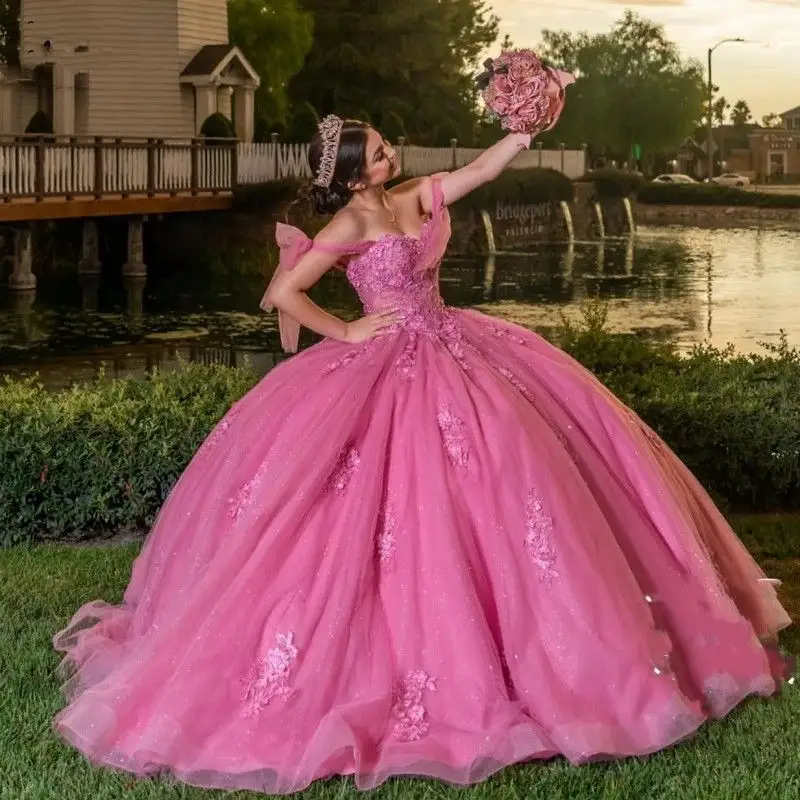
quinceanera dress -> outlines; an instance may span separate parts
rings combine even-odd
[[[342,251],[342,263],[367,312],[400,306],[406,318],[383,334],[360,346],[326,339],[274,369],[227,413],[179,478],[137,560],[122,605],[89,602],[54,641],[66,655],[68,705],[54,721],[58,732],[94,762],[144,775],[164,773],[194,785],[289,793],[328,775],[353,775],[359,788],[373,787],[394,774],[419,774],[470,784],[513,762],[563,755],[572,762],[651,753],[691,734],[709,717],[722,717],[747,696],[774,694],[786,670],[782,657],[762,642],[790,622],[772,587],[691,474],[659,439],[585,369],[534,333],[471,311],[446,307],[437,289],[438,269],[451,230],[440,184],[434,179],[434,208],[419,237],[393,233]],[[278,226],[283,271],[315,244],[294,227]],[[283,317],[283,340],[291,350],[299,327]]]

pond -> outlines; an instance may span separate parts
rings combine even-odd
[[[685,228],[642,228],[634,238],[586,244],[542,246],[529,253],[445,262],[442,269],[442,294],[450,305],[475,308],[541,331],[559,324],[561,312],[578,319],[582,302],[595,297],[607,303],[610,329],[673,339],[682,350],[705,340],[721,346],[730,343],[740,352],[759,352],[761,342],[775,342],[784,329],[791,344],[800,345],[800,315],[796,310],[796,294],[800,285],[800,238],[796,232],[775,230],[712,230]],[[153,267],[146,281],[118,276],[44,278],[35,297],[18,296],[6,289],[0,291],[0,373],[16,376],[38,373],[44,384],[55,389],[94,377],[102,363],[108,376],[141,372],[154,368],[172,369],[182,360],[250,364],[264,373],[280,359],[275,316],[262,313],[256,308],[264,287],[261,278],[235,278],[222,274],[184,274]],[[332,312],[352,318],[358,313],[358,303],[342,276],[330,275],[315,288],[314,299]]]

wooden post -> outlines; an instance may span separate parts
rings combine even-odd
[[[156,182],[156,140],[149,138],[147,141],[147,196],[152,198],[155,194]]]
[[[34,188],[36,202],[44,201],[45,193],[45,141],[43,136],[39,136],[36,143],[35,165]]]
[[[559,143],[558,147],[560,152],[560,167],[562,174],[565,173],[565,143]]]
[[[399,153],[399,162],[401,174],[405,174],[405,142],[406,140],[404,136],[399,136],[397,141],[398,145]]]
[[[191,145],[191,175],[190,179],[191,195],[198,195],[199,183],[199,164],[200,142],[198,138],[193,138]]]
[[[67,174],[65,196],[67,201],[73,199],[74,195],[73,189],[75,188],[77,182],[78,146],[77,148],[78,141],[75,136],[70,136],[68,140],[68,152],[67,163],[68,165]]]
[[[122,139],[117,137],[114,141],[115,151],[116,173],[116,178],[119,192],[123,198],[129,196],[126,187],[125,177],[123,174],[121,165]]]
[[[274,132],[270,134],[270,140],[273,147],[273,171],[272,180],[279,181],[279,134]]]
[[[234,139],[231,144],[230,175],[230,184],[228,188],[231,192],[235,191],[238,185],[238,154],[239,140]]]
[[[104,193],[104,173],[103,150],[103,141],[102,137],[95,137],[93,145],[94,151],[94,193],[96,199],[101,199]]]
[[[14,230],[14,266],[13,271],[8,280],[9,289],[16,290],[33,290],[36,286],[36,277],[32,270],[32,230],[30,226],[24,226]]]
[[[457,138],[451,138],[450,142],[452,153],[452,170],[456,170],[458,168],[457,157],[457,150],[458,142]]]
[[[543,161],[543,146],[542,142],[536,142],[536,147],[538,154],[538,167],[541,168]]]

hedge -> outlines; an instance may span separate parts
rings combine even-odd
[[[585,174],[575,181],[582,183],[594,183],[598,197],[602,199],[617,199],[625,197],[635,196],[645,184],[643,177],[638,173],[617,169],[606,168],[595,170]]]
[[[7,381],[0,388],[0,546],[54,538],[77,539],[121,530],[149,528],[168,492],[204,438],[227,409],[259,380],[252,371],[192,364],[175,373],[99,381],[57,393],[47,392],[33,380]],[[564,324],[554,337],[561,346],[594,372],[666,440],[722,505],[735,510],[795,510],[800,508],[800,356],[784,342],[759,356],[738,356],[729,351],[703,347],[682,358],[669,345],[605,332],[603,310],[591,306],[582,325]]]
[[[800,195],[772,193],[739,189],[711,184],[657,184],[649,183],[642,186],[638,192],[638,201],[645,204],[683,205],[738,206],[787,209],[800,208]]]
[[[562,202],[571,202],[574,196],[574,187],[572,181],[558,170],[547,168],[507,169],[496,179],[471,192],[458,202],[458,207],[480,210],[494,207],[498,201],[502,203],[531,205]]]

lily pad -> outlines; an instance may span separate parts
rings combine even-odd
[[[209,335],[209,331],[204,328],[198,328],[196,329],[186,329],[171,331],[152,333],[148,334],[143,338],[146,340],[163,341],[180,340],[198,338]]]

